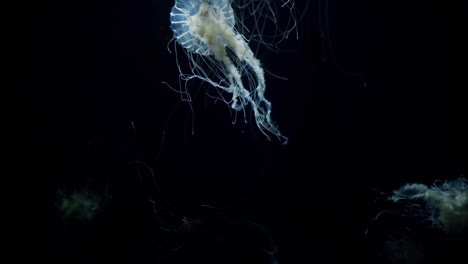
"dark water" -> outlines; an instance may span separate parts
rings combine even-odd
[[[168,16],[174,1],[122,1],[106,2],[83,1],[46,2],[32,11],[32,37],[17,48],[23,51],[31,49],[32,53],[20,52],[11,68],[22,67],[27,59],[30,69],[15,76],[22,99],[10,127],[18,128],[14,164],[21,183],[24,201],[17,209],[26,215],[22,229],[28,227],[25,237],[19,244],[33,246],[49,262],[74,263],[276,263],[338,263],[450,263],[462,256],[467,238],[459,234],[447,235],[415,217],[385,216],[377,221],[369,221],[381,211],[393,208],[384,201],[385,194],[408,182],[430,184],[435,180],[453,179],[466,174],[466,117],[461,113],[465,107],[460,84],[453,81],[457,74],[453,58],[456,12],[448,6],[419,6],[391,1],[296,1],[300,12],[304,13],[299,26],[299,41],[292,37],[281,44],[279,53],[266,53],[260,58],[265,68],[289,79],[285,81],[266,74],[267,97],[273,104],[272,117],[289,140],[287,147],[275,140],[267,141],[250,118],[246,125],[241,115],[234,125],[227,104],[206,97],[207,90],[214,94],[213,88],[193,81],[188,88],[194,100],[190,106],[161,81],[178,87],[178,73],[174,55],[166,50],[172,36]],[[99,197],[99,206],[89,220],[64,219],[59,207],[65,195],[75,191],[86,191]],[[15,38],[23,39],[24,32],[13,30]],[[22,25],[22,13],[12,24]]]

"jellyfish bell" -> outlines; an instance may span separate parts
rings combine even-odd
[[[257,24],[250,31],[242,21],[238,22],[235,18],[245,18],[243,12],[248,9],[251,14],[259,12],[258,17],[263,19],[266,14],[261,14],[267,7],[270,12],[275,12],[271,1],[259,1],[255,0],[238,2],[229,0],[176,0],[170,14],[171,28],[174,33],[175,42],[185,50],[189,64],[189,73],[183,73],[181,66],[177,61],[181,79],[186,82],[192,79],[199,79],[208,83],[217,88],[220,98],[234,110],[244,112],[244,120],[247,106],[252,112],[259,130],[269,139],[273,135],[286,144],[288,140],[279,130],[271,117],[271,103],[265,96],[266,86],[264,72],[261,64],[248,44],[247,38],[239,32],[251,32],[250,37],[262,34]],[[290,5],[291,1],[286,1],[283,5]],[[238,16],[233,6],[239,12]],[[186,90],[181,93],[188,94]]]
[[[226,0],[196,0],[182,1],[178,0],[172,9],[170,16],[171,24],[171,28],[174,32],[174,37],[179,44],[188,51],[208,56],[213,54],[212,50],[209,45],[210,34],[223,29],[223,22],[225,27],[234,28],[234,16],[232,8]]]

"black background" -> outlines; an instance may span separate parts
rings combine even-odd
[[[222,214],[225,219],[247,219],[265,227],[277,243],[279,262],[284,263],[384,263],[379,254],[389,233],[404,233],[406,222],[392,218],[379,224],[368,223],[382,209],[381,194],[408,182],[432,183],[435,179],[454,179],[466,173],[465,129],[463,83],[455,82],[458,72],[464,72],[451,59],[464,63],[458,54],[451,55],[456,43],[458,19],[455,7],[422,5],[414,6],[393,1],[322,1],[296,1],[300,11],[305,13],[299,25],[299,40],[289,39],[282,44],[280,53],[263,55],[261,60],[265,68],[290,80],[284,81],[267,75],[267,96],[273,104],[273,118],[290,141],[286,147],[275,140],[267,141],[251,121],[233,124],[228,107],[205,97],[205,89],[214,89],[195,82],[188,87],[193,97],[192,108],[162,82],[178,86],[178,74],[174,55],[166,50],[172,35],[169,25],[169,13],[174,1],[70,1],[37,3],[27,9],[19,4],[18,13],[10,22],[13,42],[11,70],[21,102],[11,107],[8,129],[14,129],[13,151],[15,179],[21,182],[12,200],[17,200],[25,236],[17,237],[19,245],[30,245],[49,261],[64,263],[170,263],[207,262],[214,250],[196,251],[196,238],[180,250],[171,251],[171,237],[160,230],[161,218],[156,217],[147,195],[157,203],[157,210],[192,220]],[[71,190],[86,188],[101,194],[108,190],[111,196],[93,223],[66,227],[56,211],[57,189]],[[455,258],[466,239],[449,237],[413,224],[410,233],[423,242],[427,263]],[[232,239],[221,260],[241,256],[243,240]],[[260,263],[248,258],[236,263]],[[152,181],[148,168],[152,169],[156,185]]]

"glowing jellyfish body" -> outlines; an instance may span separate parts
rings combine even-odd
[[[243,111],[248,105],[252,109],[256,123],[261,132],[269,139],[271,133],[287,144],[287,137],[283,136],[271,118],[271,104],[265,97],[265,80],[264,73],[259,60],[255,58],[254,53],[249,47],[244,38],[235,28],[235,16],[229,0],[176,0],[170,15],[171,26],[177,43],[184,48],[189,59],[192,74],[183,74],[179,65],[182,79],[187,81],[193,78],[198,78],[231,95],[231,99],[222,99],[237,111]]]

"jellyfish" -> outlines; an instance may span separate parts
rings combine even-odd
[[[63,191],[59,191],[59,196],[60,200],[57,206],[64,220],[78,220],[82,222],[88,221],[92,220],[95,216],[101,209],[101,202],[100,198],[96,195],[92,193],[85,191],[77,191],[66,197]]]
[[[249,46],[249,40],[240,31],[249,32],[251,37],[259,42],[266,43],[266,38],[281,35],[277,33],[261,38],[262,29],[257,24],[250,30],[241,22],[236,22],[236,18],[261,18],[275,22],[275,7],[270,0],[264,1],[251,0],[232,3],[239,13],[237,16],[231,4],[232,0],[176,0],[170,14],[171,28],[174,33],[174,41],[183,48],[188,58],[190,71],[189,75],[183,72],[181,65],[177,63],[180,74],[180,79],[185,82],[185,94],[190,98],[187,92],[187,81],[194,79],[199,79],[215,87],[218,94],[215,98],[220,98],[236,112],[243,111],[245,123],[247,108],[252,110],[257,127],[270,140],[271,136],[275,136],[286,145],[288,138],[281,133],[271,116],[272,104],[265,96],[266,87],[264,69],[252,50]],[[293,10],[292,0],[282,0],[284,5]],[[282,36],[282,41],[296,24],[292,23]],[[266,11],[270,11],[271,15],[262,14]],[[176,51],[176,59],[178,62],[178,56]]]
[[[460,233],[468,231],[468,180],[463,177],[449,181],[445,181],[441,183],[436,182],[433,186],[427,186],[423,184],[416,183],[406,184],[399,188],[393,191],[393,195],[388,199],[394,202],[401,202],[410,201],[414,202],[418,201],[422,201],[426,203],[428,220],[429,219],[435,226],[440,228],[447,233]]]

